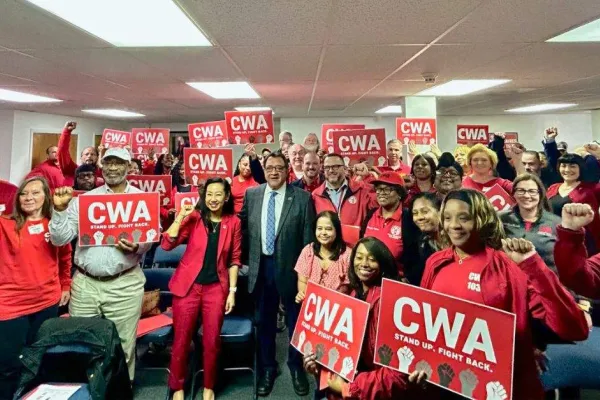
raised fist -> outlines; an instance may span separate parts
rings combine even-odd
[[[141,230],[137,229],[132,232],[132,235],[134,243],[139,243],[141,237],[143,232]]]
[[[486,386],[486,400],[505,400],[508,396],[506,391],[502,384],[498,381],[489,382]]]
[[[331,348],[328,354],[328,368],[332,370],[336,364],[339,358],[339,351],[334,347],[332,348]]]
[[[426,373],[427,377],[427,379],[431,379],[433,372],[431,365],[426,361],[424,360],[420,360],[415,366],[415,371],[421,371]]]
[[[594,142],[584,145],[584,149],[589,153],[598,159],[599,157],[600,159],[600,147],[597,143],[593,143]]]
[[[449,387],[451,382],[455,376],[454,370],[452,368],[449,364],[445,363],[438,366],[437,370],[439,377],[439,383],[443,386],[447,388]]]
[[[91,243],[91,239],[92,239],[90,235],[86,234],[83,234],[81,238],[81,243],[85,246],[89,246]]]
[[[110,235],[106,237],[106,244],[111,245],[115,245],[116,243],[116,238],[114,236]]]
[[[334,151],[334,150],[333,146],[328,146],[327,150],[329,154],[330,153],[333,153]]]
[[[323,357],[325,352],[325,348],[323,344],[320,343],[319,345],[318,343],[315,349],[315,353],[316,359],[317,361],[321,361]]]
[[[155,229],[151,229],[146,232],[146,236],[147,242],[153,242],[154,238],[158,235],[157,231]]]
[[[165,197],[164,196],[162,203],[163,206],[167,206],[169,204],[170,200],[169,198]]]
[[[586,226],[591,223],[594,217],[594,211],[589,204],[583,204],[573,203],[564,205],[562,212],[562,221],[561,223],[564,228],[576,231]]]
[[[519,264],[535,254],[536,252],[535,248],[531,242],[527,240],[520,238],[508,238],[502,240],[503,251],[517,264]]]
[[[180,210],[178,216],[182,218],[184,218],[190,215],[194,210],[194,205],[186,204],[187,205],[183,205]]]
[[[268,143],[272,143],[273,141],[273,136],[269,134],[266,137],[266,142]]]
[[[118,240],[125,240],[129,241],[130,236],[129,235],[127,232],[123,232],[118,235]]]
[[[73,197],[73,189],[70,187],[60,187],[55,190],[53,197],[54,208],[58,211],[63,211],[67,208],[69,203]]]
[[[341,372],[342,377],[343,377],[348,379],[353,377],[349,374],[351,374],[354,369],[354,365],[353,361],[351,357],[347,357],[343,360]]]
[[[468,397],[473,397],[473,392],[476,387],[478,383],[477,376],[469,369],[465,369],[459,373],[459,379],[461,383],[461,393]]]
[[[100,231],[98,231],[93,234],[93,237],[95,241],[95,245],[98,246],[102,245],[102,240],[103,242],[104,234]]]
[[[239,136],[235,136],[235,140],[236,144],[239,144],[237,145],[241,144],[241,137]]]
[[[556,127],[547,128],[545,132],[546,138],[553,139],[557,137],[558,133],[558,131]]]
[[[389,366],[393,355],[393,352],[391,348],[387,345],[383,345],[378,349],[377,354],[378,352],[380,362],[384,365]]]
[[[302,348],[303,350],[303,354],[307,354],[312,353],[313,349],[312,343],[310,341],[306,341],[308,342],[305,342]]]
[[[399,371],[405,373],[409,373],[410,364],[411,364],[415,357],[414,354],[410,348],[405,346],[397,350],[397,354],[399,361]]]
[[[299,335],[298,336],[297,348],[299,349],[303,349],[303,345],[306,339],[306,335],[305,331],[301,331]]]
[[[76,129],[77,125],[77,122],[73,121],[67,121],[65,125],[65,129],[71,132]]]

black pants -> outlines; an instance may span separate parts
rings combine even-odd
[[[20,372],[21,365],[19,357],[23,348],[34,340],[36,334],[42,323],[48,319],[56,317],[58,312],[58,304],[32,314],[9,320],[0,321],[0,400],[12,399],[14,393],[17,388]]]
[[[258,324],[260,367],[264,369],[274,369],[277,365],[275,356],[276,352],[277,316],[279,308],[279,301],[280,297],[275,282],[276,265],[273,257],[265,257],[261,257],[260,274],[257,290]],[[281,296],[281,300],[286,310],[286,325],[288,329],[290,340],[294,330],[299,313],[300,307],[295,301],[294,297],[288,298]],[[302,370],[302,355],[289,344],[288,353],[288,367],[292,370]]]

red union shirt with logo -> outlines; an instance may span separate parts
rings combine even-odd
[[[397,261],[399,271],[402,272],[402,267],[399,261],[403,251],[402,228],[402,207],[401,204],[390,218],[384,218],[383,216],[381,207],[376,210],[368,222],[364,234],[365,237],[374,237],[382,241],[388,248]]]

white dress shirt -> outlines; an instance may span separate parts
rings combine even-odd
[[[275,228],[277,233],[277,230],[280,219],[283,206],[285,200],[286,184],[284,183],[279,189],[275,190],[271,189],[267,183],[266,186],[263,199],[261,219],[261,235],[262,253],[267,255],[267,223],[268,205],[270,197],[272,192],[277,192],[277,195],[275,197]]]
[[[139,264],[143,257],[144,253],[150,249],[152,245],[151,243],[139,244],[139,250],[133,254],[127,254],[112,246],[87,247],[81,248],[78,242],[75,247],[75,264],[92,275],[100,277],[105,276],[113,276],[122,272]],[[78,198],[73,198],[65,211],[54,211],[49,224],[50,238],[51,242],[56,246],[62,246],[71,242],[79,233],[78,225],[79,217],[79,203]],[[82,196],[115,193],[106,185],[104,185],[80,195]],[[132,186],[128,183],[124,193],[141,193],[142,191]]]

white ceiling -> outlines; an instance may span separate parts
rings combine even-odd
[[[548,44],[546,39],[600,17],[600,1],[596,0],[250,0],[177,0],[216,46],[211,48],[119,49],[21,0],[1,0],[0,5],[0,87],[59,98],[62,104],[26,105],[0,102],[0,109],[16,109],[78,116],[83,108],[125,108],[146,114],[148,122],[190,121],[222,118],[222,112],[235,106],[261,104],[273,106],[277,117],[326,116],[334,117],[369,116],[376,110],[424,89],[423,73],[437,73],[438,83],[457,78],[510,78],[512,83],[479,94],[438,100],[438,113],[442,115],[501,114],[504,109],[541,102],[577,102],[579,111],[600,108],[600,44]],[[184,81],[248,80],[263,98],[255,101],[215,100],[187,86]],[[154,29],[132,16],[132,24],[137,29]]]

